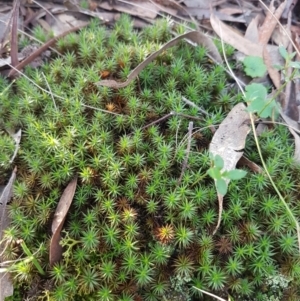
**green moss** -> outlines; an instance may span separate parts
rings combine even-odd
[[[208,129],[193,134],[187,167],[180,183],[178,183],[186,156],[186,138],[189,119],[187,115],[201,118],[194,120],[194,130],[221,122],[231,108],[241,98],[228,90],[226,75],[222,68],[211,64],[203,47],[193,47],[183,42],[166,51],[142,71],[138,79],[126,87],[118,90],[94,84],[103,78],[124,80],[134,67],[171,38],[170,24],[164,19],[140,32],[136,32],[128,16],[122,16],[110,32],[95,21],[77,34],[71,34],[57,43],[57,49],[63,54],[38,69],[26,68],[25,74],[41,87],[48,90],[43,72],[51,89],[51,95],[44,92],[24,77],[19,78],[12,88],[3,92],[0,105],[1,128],[23,128],[21,148],[17,157],[18,173],[14,189],[14,197],[9,207],[12,223],[5,236],[14,255],[6,254],[6,258],[25,256],[16,242],[19,237],[23,239],[45,269],[46,273],[35,292],[36,297],[52,300],[132,300],[139,297],[148,300],[162,300],[162,295],[169,300],[197,300],[199,294],[191,286],[202,288],[223,296],[227,291],[235,297],[252,300],[272,276],[282,272],[294,284],[300,284],[299,258],[297,254],[297,241],[294,226],[265,175],[249,172],[239,183],[231,182],[224,203],[223,219],[218,233],[212,237],[218,214],[217,196],[213,181],[205,174],[211,163],[207,149],[212,135]],[[287,200],[295,215],[299,217],[297,182],[300,170],[292,162],[291,138],[285,128],[279,127],[263,134],[260,139],[263,154],[267,159],[268,168]],[[79,176],[78,186],[64,226],[62,241],[64,248],[63,260],[51,267],[49,263],[50,224],[58,201],[64,188],[75,175]],[[22,289],[24,298],[29,297],[37,274],[34,266],[28,265],[13,275],[15,287]],[[245,153],[253,160],[259,163],[256,149],[249,135]],[[205,117],[184,102],[182,95],[210,113]],[[8,156],[13,151],[11,142],[3,130],[0,136]],[[0,87],[3,91],[7,83],[1,79]],[[7,167],[3,162],[1,172],[7,172]],[[282,291],[290,289],[289,283]]]

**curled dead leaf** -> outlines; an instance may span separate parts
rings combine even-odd
[[[153,53],[149,56],[141,63],[134,69],[131,72],[128,76],[126,82],[117,82],[114,80],[103,80],[95,84],[98,85],[105,86],[113,88],[121,88],[125,87],[131,83],[139,74],[143,69],[164,51],[169,48],[177,44],[180,40],[185,39],[191,40],[193,42],[199,45],[203,45],[203,46],[207,47],[208,51],[217,62],[221,63],[222,59],[216,47],[209,37],[200,32],[196,31],[192,31],[181,35],[173,39],[165,44],[157,51]]]

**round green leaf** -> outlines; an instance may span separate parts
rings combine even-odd
[[[221,174],[219,169],[215,167],[211,168],[207,171],[207,173],[211,178],[212,178],[216,180],[217,179],[221,178]]]
[[[289,55],[288,54],[288,53],[284,46],[279,46],[278,51],[279,49],[279,52],[284,59],[287,60]]]
[[[243,170],[233,169],[235,170],[231,170],[226,173],[226,178],[230,179],[231,180],[238,180],[244,177],[247,173],[247,172]]]
[[[227,191],[227,184],[225,180],[221,178],[216,180],[216,184],[217,192],[222,195],[224,195],[222,196],[226,195]]]
[[[214,159],[214,163],[215,167],[216,167],[221,170],[224,166],[224,162],[221,156],[220,155],[216,155]]]
[[[244,70],[247,75],[253,78],[256,77],[261,77],[266,73],[267,69],[265,64],[264,63],[262,58],[261,57],[253,56],[247,56],[244,60],[243,62],[244,66]]]
[[[245,89],[245,94],[246,102],[250,102],[256,100],[260,102],[265,102],[265,100],[267,96],[267,89],[261,84],[256,83],[252,83],[252,84],[246,86]]]

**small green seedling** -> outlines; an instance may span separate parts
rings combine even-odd
[[[246,86],[245,89],[245,99],[248,104],[249,102],[248,111],[252,113],[257,113],[258,116],[264,118],[272,117],[273,118],[277,115],[279,111],[279,107],[274,98],[268,98],[267,95],[267,89],[261,84],[256,83],[252,83],[252,84]]]
[[[295,78],[299,78],[299,76],[300,62],[296,61],[293,61],[294,58],[297,52],[289,53],[287,51],[283,46],[279,46],[279,51],[280,55],[284,58],[285,62],[285,64],[284,66],[280,66],[276,65],[275,67],[282,72],[283,77],[285,82],[285,84],[295,79]],[[294,69],[290,75],[289,73],[289,68],[293,68]]]
[[[246,171],[237,169],[230,170],[228,171],[226,170],[222,172],[222,170],[224,166],[224,161],[220,155],[216,155],[215,157],[212,157],[212,166],[207,172],[207,174],[215,180],[215,182],[216,188],[218,193],[224,196],[227,192],[228,184],[229,180],[238,180],[244,177],[247,173]]]
[[[24,265],[26,265],[30,263],[31,262],[34,264],[38,271],[41,275],[45,275],[45,273],[43,269],[32,252],[29,249],[23,240],[20,240],[19,242],[24,252],[27,256],[27,257],[19,261],[8,267],[0,268],[0,273],[4,273],[9,272],[19,273],[24,272]]]
[[[259,117],[264,118],[272,117],[273,118],[278,114],[279,108],[274,98],[267,98],[267,89],[261,84],[255,83],[245,86],[245,101],[249,104],[248,111],[252,113],[256,113]],[[256,77],[262,77],[266,73],[267,69],[261,57],[252,56],[248,56],[243,61],[245,73],[253,78]]]

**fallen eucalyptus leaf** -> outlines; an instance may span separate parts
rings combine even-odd
[[[51,239],[50,246],[50,252],[49,259],[50,265],[52,265],[60,260],[62,256],[62,246],[59,244],[61,236],[60,235],[65,219],[71,205],[76,190],[77,184],[77,175],[68,185],[65,189],[60,199],[56,209],[52,223],[52,227],[51,228],[53,235]]]
[[[249,114],[246,107],[243,103],[239,103],[235,106],[234,106],[227,116],[223,121],[215,133],[210,144],[209,149],[210,152],[214,158],[218,155],[222,158],[224,162],[224,166],[221,172],[234,170],[238,161],[240,160],[244,153],[245,141],[247,136],[250,131],[249,121]],[[220,225],[223,205],[223,195],[218,192],[219,212],[217,225],[213,233],[215,234]],[[227,178],[225,179],[227,186],[230,180]]]
[[[257,56],[262,57],[263,47],[263,46],[256,43],[254,43],[250,41],[235,31],[229,26],[224,23],[216,17],[214,13],[212,13],[210,19],[211,24],[214,30],[218,35],[220,38],[224,40],[224,42],[232,46],[236,49],[247,55]]]
[[[4,231],[7,227],[9,224],[9,222],[7,210],[7,204],[11,198],[12,197],[13,185],[16,178],[16,174],[17,168],[15,167],[7,184],[4,188],[1,194],[0,199],[0,250],[0,254],[2,253],[5,247],[5,242],[2,242],[3,235]],[[9,275],[6,270],[4,272],[0,272],[0,301],[4,301],[5,298],[10,296],[13,295],[13,285]],[[0,256],[0,263],[2,263],[2,259]]]
[[[299,124],[295,121],[282,112],[281,111],[281,115],[285,122],[287,123],[289,130],[293,136],[294,137],[295,145],[294,159],[297,164],[300,164],[300,138],[296,131],[297,130],[299,130]]]
[[[272,63],[272,59],[268,50],[265,46],[263,49],[263,58],[265,63],[267,67],[268,73],[273,83],[277,89],[279,89],[281,85],[281,76],[279,72],[276,68],[273,67],[274,63],[273,61]]]
[[[262,25],[259,30],[259,43],[262,44],[266,44],[268,43],[277,24],[285,8],[287,3],[286,0],[284,0],[279,6],[275,11],[274,2],[275,1],[271,1],[270,7],[268,11],[267,12],[266,17],[263,24]]]

